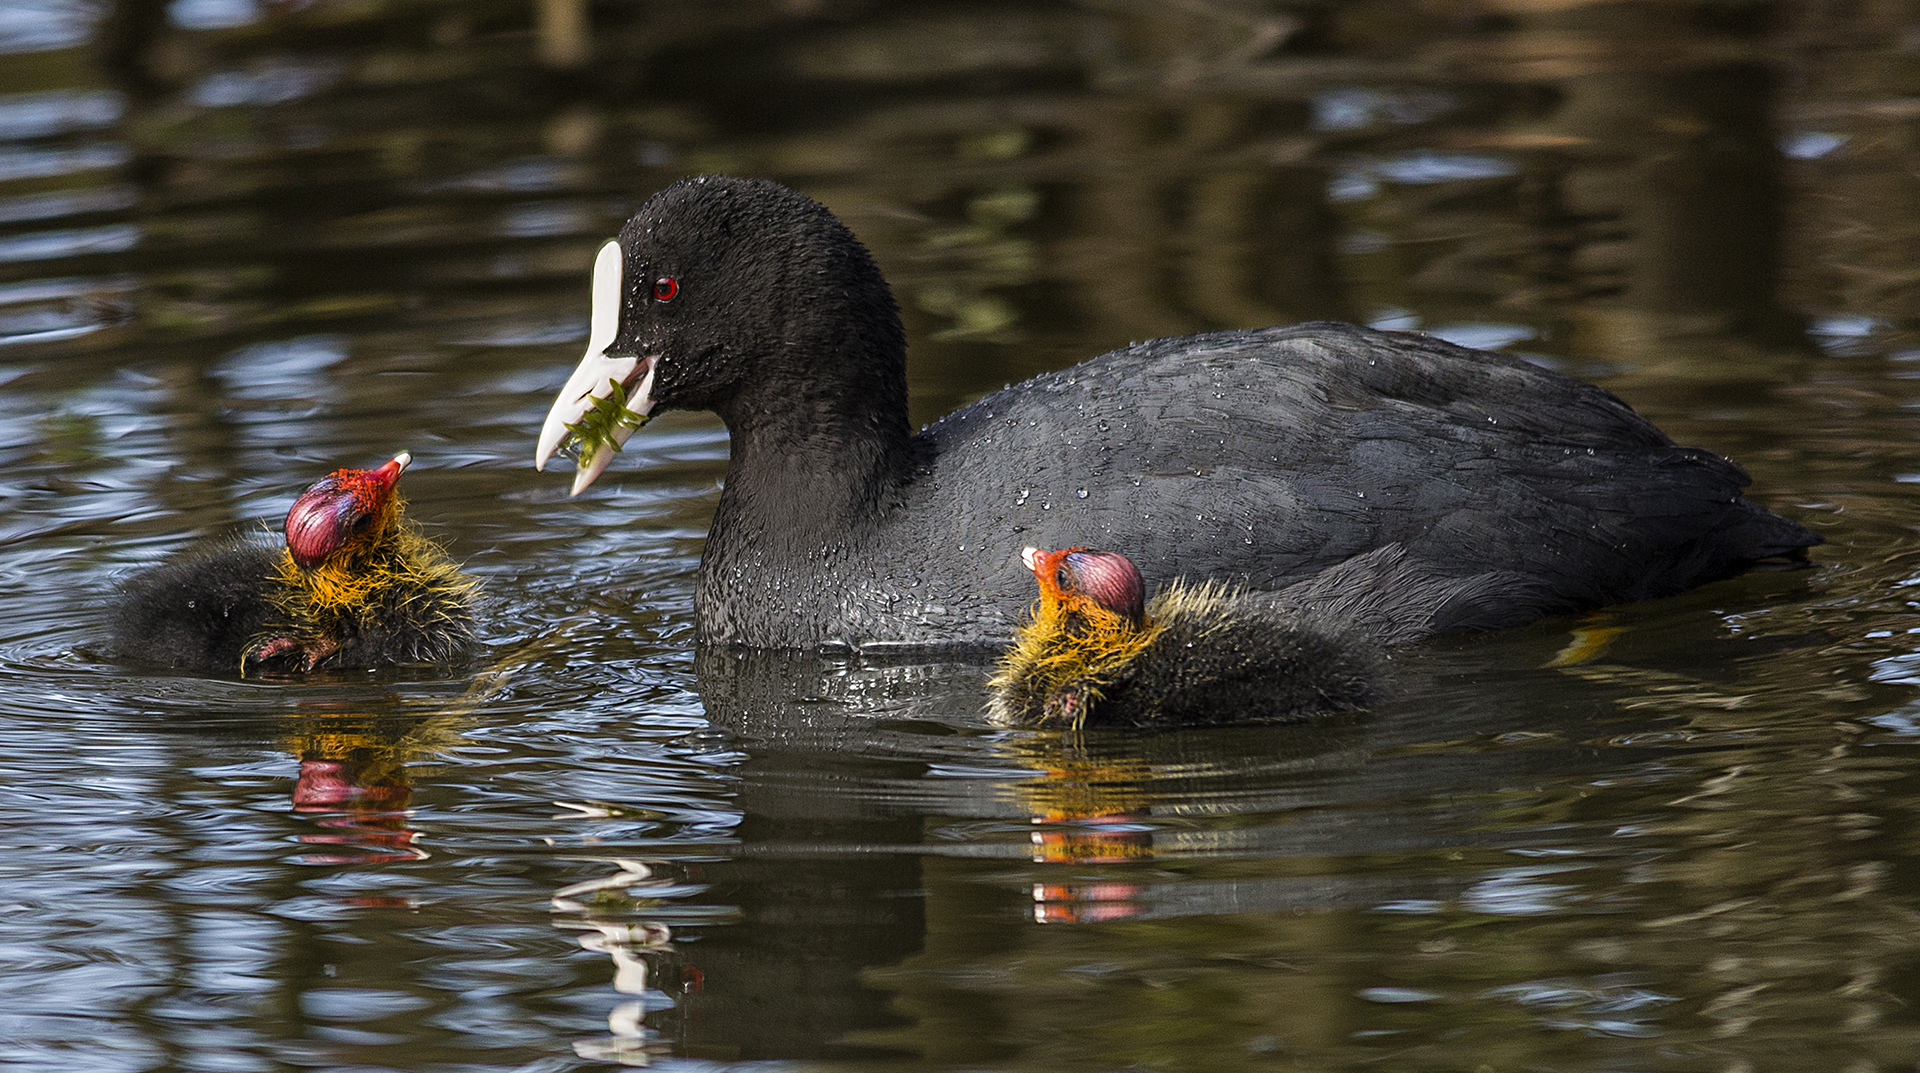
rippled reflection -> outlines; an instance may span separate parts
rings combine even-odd
[[[576,1041],[573,1048],[580,1057],[637,1066],[648,1065],[667,1049],[660,1045],[659,1033],[645,1026],[647,1012],[672,1007],[675,1000],[650,985],[650,956],[657,957],[671,951],[672,930],[663,922],[614,919],[643,913],[645,906],[676,893],[668,884],[649,884],[653,874],[645,863],[628,860],[613,860],[619,870],[611,875],[572,884],[553,894],[555,913],[578,914],[579,918],[557,920],[557,927],[581,932],[578,941],[583,949],[608,955],[614,964],[613,989],[636,998],[621,1003],[608,1014],[608,1037]],[[697,989],[700,971],[691,968],[683,976]]]
[[[352,734],[326,733],[301,742],[299,775],[292,796],[294,811],[314,816],[320,831],[298,837],[303,844],[340,847],[336,850],[311,852],[302,859],[309,864],[377,863],[426,859],[431,853],[415,843],[421,833],[406,826],[411,789],[404,767],[388,750]]]

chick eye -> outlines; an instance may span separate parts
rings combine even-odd
[[[677,281],[672,277],[660,277],[653,283],[653,296],[657,301],[664,302],[670,301],[677,295],[679,288]]]
[[[1073,575],[1068,566],[1063,563],[1056,568],[1055,582],[1057,587],[1063,591],[1069,591],[1073,589],[1074,585]]]

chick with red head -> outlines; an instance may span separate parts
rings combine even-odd
[[[1188,726],[1250,721],[1300,721],[1322,714],[1363,708],[1378,698],[1381,658],[1375,642],[1335,618],[1277,605],[1270,597],[1217,583],[1172,582],[1147,601],[1143,576],[1124,554],[1075,548],[1048,551],[1028,547],[1022,556],[1041,589],[1030,623],[1020,630],[991,682],[990,712],[1003,723],[1032,726]]]
[[[116,610],[113,649],[115,655],[197,672],[248,674],[456,662],[471,650],[477,584],[406,516],[396,485],[412,457],[404,451],[376,469],[339,469],[313,484],[296,499],[286,517],[284,546],[274,547],[244,536],[193,550],[132,580],[123,588]]]

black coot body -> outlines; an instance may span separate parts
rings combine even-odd
[[[550,413],[537,458],[542,464],[616,381],[632,410],[713,409],[729,426],[732,454],[700,568],[695,617],[703,640],[761,645],[1004,643],[1032,596],[1019,548],[1074,543],[1127,549],[1150,581],[1215,577],[1273,590],[1390,544],[1437,578],[1515,575],[1451,620],[1453,629],[1491,628],[1603,604],[1668,595],[1774,557],[1799,557],[1818,536],[1741,498],[1749,477],[1728,458],[1674,442],[1609,392],[1514,358],[1420,336],[1328,322],[1142,342],[995,393],[913,433],[907,423],[903,332],[888,288],[865,249],[824,207],[772,182],[707,176],[657,193],[597,261],[590,350]],[[604,467],[611,451],[588,451],[576,491]]]

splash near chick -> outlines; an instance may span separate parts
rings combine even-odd
[[[1031,622],[1019,631],[990,682],[990,714],[1003,724],[1076,730],[1096,726],[1189,726],[1251,721],[1300,721],[1318,715],[1367,707],[1379,694],[1380,657],[1374,642],[1336,618],[1276,605],[1269,596],[1213,582],[1168,584],[1148,602],[1139,570],[1124,555],[1072,548],[1056,551],[1028,550],[1022,555],[1041,589]]]

